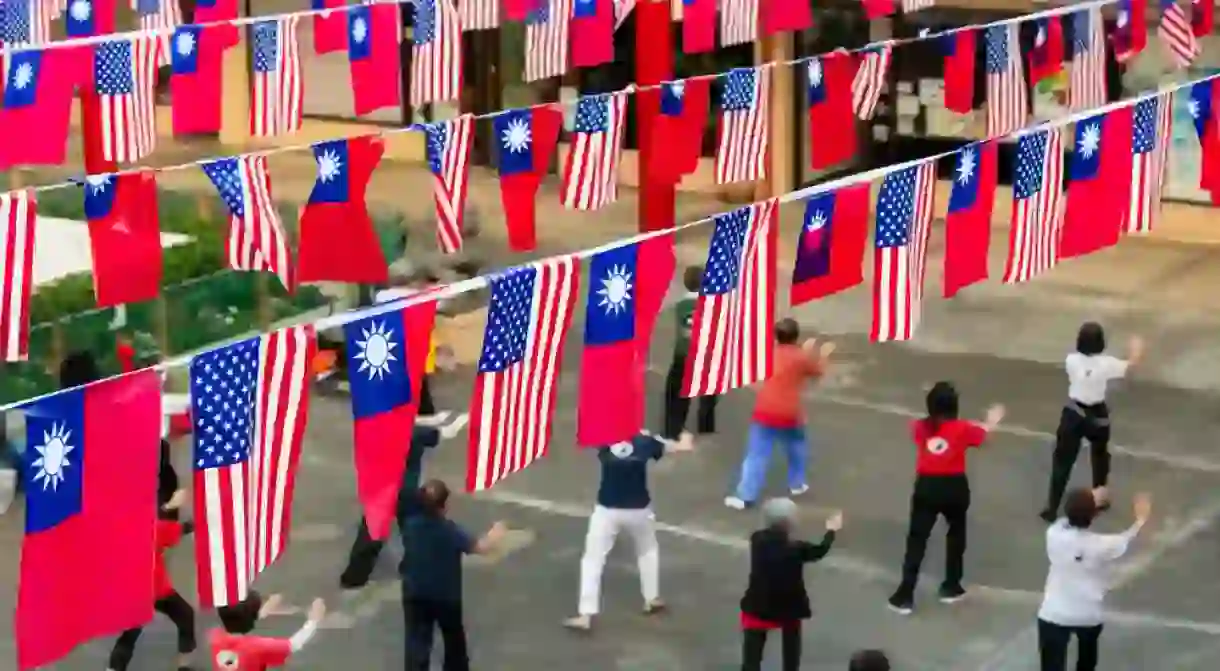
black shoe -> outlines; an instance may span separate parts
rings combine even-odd
[[[913,613],[914,606],[914,602],[913,598],[896,592],[888,601],[888,606],[890,610],[902,615],[909,615]]]
[[[1057,520],[1057,516],[1055,511],[1049,508],[1040,511],[1039,517],[1048,524],[1053,523]]]
[[[955,603],[965,597],[967,593],[965,589],[959,584],[954,585],[942,585],[938,592],[938,597],[941,603],[950,604]]]

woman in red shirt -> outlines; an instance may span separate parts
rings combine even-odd
[[[958,419],[959,397],[952,383],[942,381],[935,384],[926,396],[927,417],[911,422],[911,435],[917,449],[916,469],[917,475],[911,500],[910,519],[900,586],[889,600],[889,608],[907,616],[913,611],[916,584],[929,537],[938,517],[943,516],[947,524],[945,577],[938,592],[942,603],[953,603],[964,597],[965,591],[961,584],[966,543],[966,517],[970,502],[970,492],[966,471],[968,449],[980,446],[1005,415],[1003,405],[991,406],[982,424]]]

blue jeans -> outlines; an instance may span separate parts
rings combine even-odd
[[[787,481],[789,489],[798,489],[805,486],[808,460],[808,448],[805,429],[801,427],[787,428],[775,428],[752,422],[749,429],[745,456],[742,464],[740,480],[736,489],[736,497],[746,502],[756,502],[764,484],[773,444],[780,443],[786,454],[788,465]]]

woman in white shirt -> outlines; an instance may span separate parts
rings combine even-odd
[[[1054,522],[1083,441],[1088,439],[1091,450],[1092,483],[1100,512],[1109,508],[1107,487],[1110,468],[1109,442],[1111,433],[1109,410],[1105,400],[1110,380],[1124,378],[1129,368],[1139,362],[1143,354],[1143,341],[1137,336],[1130,340],[1127,360],[1119,359],[1104,353],[1106,346],[1104,331],[1100,324],[1088,321],[1080,327],[1075,351],[1068,354],[1065,361],[1065,369],[1069,380],[1068,399],[1062,410],[1056,437],[1047,503],[1040,516],[1047,522]]]
[[[1098,511],[1097,501],[1090,490],[1082,488],[1069,493],[1065,507],[1065,516],[1047,529],[1047,552],[1049,567],[1042,603],[1038,613],[1038,639],[1042,671],[1066,671],[1067,650],[1073,635],[1078,639],[1077,671],[1095,671],[1098,661],[1098,645],[1104,622],[1104,598],[1112,586],[1114,567],[1150,516],[1152,500],[1145,494],[1137,496],[1134,503],[1135,523],[1122,534],[1098,534],[1088,530]]]

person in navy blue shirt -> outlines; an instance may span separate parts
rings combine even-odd
[[[601,580],[607,558],[619,533],[625,531],[632,536],[637,557],[645,614],[656,614],[665,608],[659,596],[659,553],[647,477],[648,464],[661,458],[667,450],[678,452],[693,450],[693,435],[685,431],[677,442],[668,442],[647,432],[642,432],[631,439],[596,449],[602,472],[596,506],[590,517],[582,563],[578,615],[563,622],[568,628],[586,631],[592,627],[592,618],[599,613]]]

